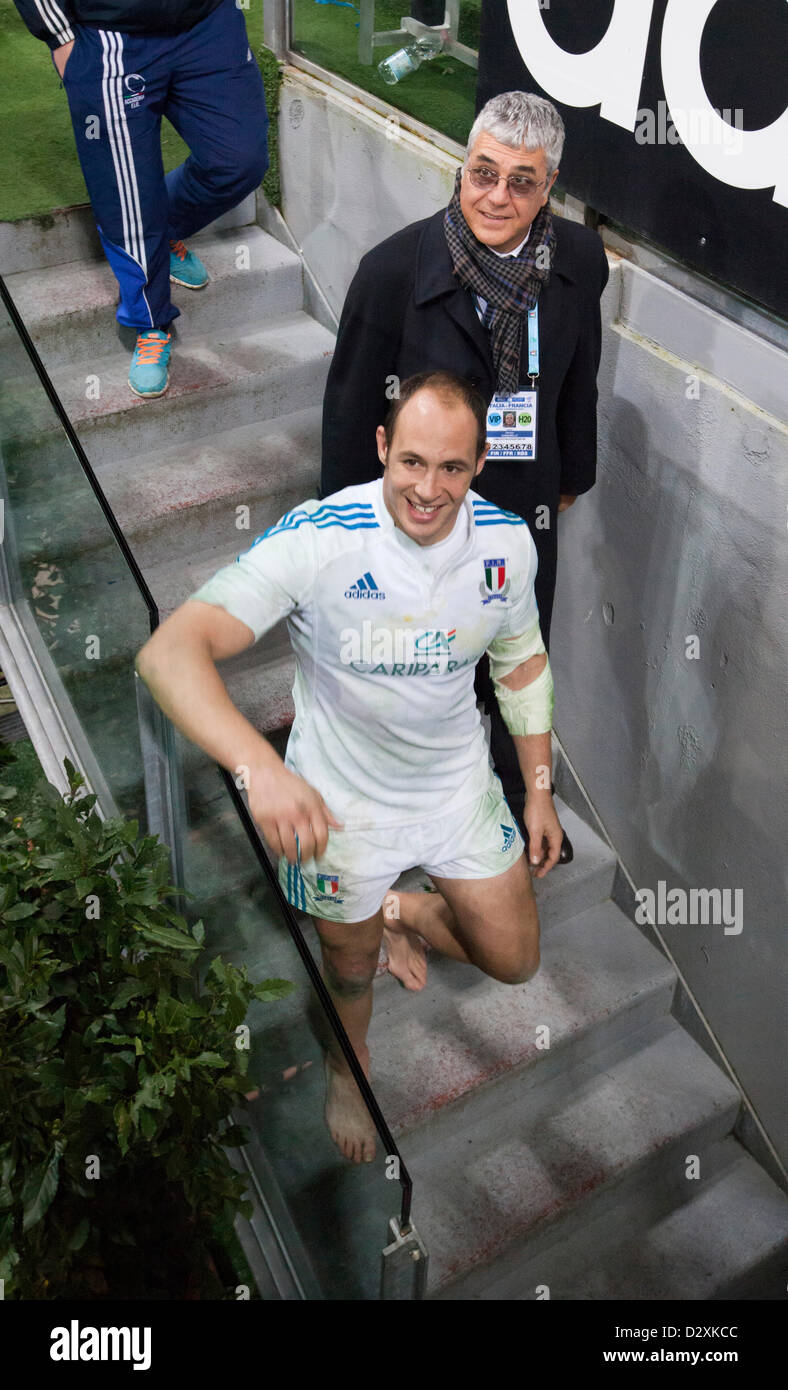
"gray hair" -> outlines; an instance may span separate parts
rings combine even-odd
[[[565,135],[565,128],[560,113],[550,101],[532,93],[513,91],[496,95],[487,102],[477,117],[471,129],[466,150],[466,161],[475,142],[482,133],[487,133],[503,144],[516,148],[524,147],[529,150],[544,148],[548,174],[552,174],[559,166]]]

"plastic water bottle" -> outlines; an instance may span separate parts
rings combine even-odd
[[[395,52],[379,64],[377,69],[384,82],[390,85],[394,85],[412,72],[416,71],[424,61],[433,60],[441,50],[444,40],[444,32],[437,32],[421,35],[408,45]]]

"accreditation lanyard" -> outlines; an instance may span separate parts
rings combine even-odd
[[[531,386],[534,390],[540,369],[538,321],[538,307],[536,304],[533,309],[529,310],[527,316],[527,346],[528,352],[527,373],[531,382]]]
[[[495,393],[487,411],[487,424],[488,460],[508,460],[532,462],[536,459],[537,437],[537,383],[540,367],[538,319],[538,305],[527,312],[527,370],[530,386],[511,393]]]

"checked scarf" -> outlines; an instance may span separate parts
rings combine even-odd
[[[485,300],[488,306],[485,323],[489,328],[498,392],[516,392],[520,385],[521,355],[525,315],[537,302],[542,286],[548,282],[556,241],[552,216],[547,203],[533,220],[528,241],[517,257],[500,258],[472,234],[460,207],[460,189],[462,170],[458,170],[453,195],[445,214],[444,229],[456,276],[460,284]],[[537,258],[545,261],[544,269],[537,263]]]

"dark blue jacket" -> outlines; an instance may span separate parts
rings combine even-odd
[[[127,33],[173,34],[185,31],[206,18],[223,0],[13,0],[21,16],[33,35],[44,41],[53,51],[74,39],[73,25],[77,24]]]

